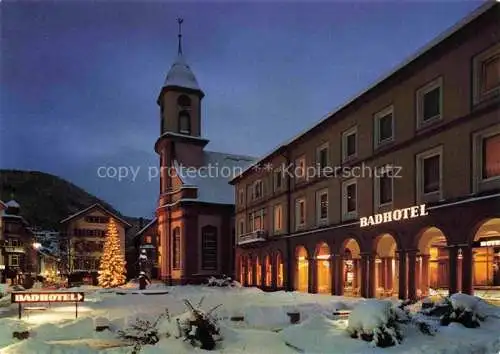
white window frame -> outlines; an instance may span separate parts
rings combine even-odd
[[[305,155],[302,155],[295,159],[294,169],[293,171],[295,175],[296,176],[294,176],[296,180],[302,180],[306,178],[306,159]],[[298,168],[301,164],[302,168],[302,172],[300,176],[297,172]]]
[[[316,221],[318,226],[328,224],[329,216],[329,199],[328,189],[326,188],[320,190],[316,192]],[[327,214],[325,218],[321,218],[321,196],[324,196],[322,195],[326,195],[327,201]]]
[[[374,114],[374,143],[375,149],[379,147],[390,142],[394,141],[395,129],[394,107],[395,106],[391,105]],[[391,113],[391,129],[392,133],[391,137],[386,139],[382,141],[380,139],[380,123],[381,119],[385,117]]]
[[[423,152],[416,155],[416,179],[417,201],[420,202],[442,201],[443,197],[443,146],[441,145],[431,149]],[[439,176],[439,190],[434,192],[428,193],[424,193],[424,178],[423,174],[424,170],[424,161],[429,158],[436,156],[436,155],[440,155]]]
[[[283,229],[283,208],[282,204],[275,204],[273,208],[273,229],[275,232],[282,231]],[[279,224],[277,227],[277,220],[276,216],[277,214],[277,210],[279,210]]]
[[[318,168],[321,168],[320,164],[321,160],[320,158],[321,154],[321,151],[326,150],[326,165],[325,167],[329,165],[330,163],[330,157],[329,144],[327,141],[316,148],[316,163]]]
[[[300,198],[296,198],[295,203],[295,228],[298,229],[305,227],[307,214],[306,213],[306,201],[305,197],[298,197]],[[304,203],[304,222],[302,223],[298,222],[300,221],[300,204]]]
[[[381,185],[380,182],[382,173],[384,169],[387,169],[391,167],[391,165],[387,164],[382,166],[377,167],[376,171],[377,171],[376,177],[374,179],[374,194],[375,208],[377,209],[379,208],[392,206],[394,201],[394,178],[391,178],[391,202],[381,204],[383,203],[380,202],[381,198],[380,189]]]
[[[473,58],[473,98],[473,105],[477,105],[483,102],[500,94],[500,86],[490,90],[490,91],[485,93],[481,93],[481,79],[482,64],[489,59],[497,55],[500,55],[500,43],[498,43],[480,53]]]
[[[349,129],[343,132],[342,135],[342,160],[343,162],[356,158],[358,154],[358,135],[357,126],[354,126]],[[347,156],[347,138],[354,134],[356,135],[355,140],[355,152],[352,156]]]
[[[8,260],[9,266],[16,267],[20,267],[20,255],[16,254],[12,254],[8,256],[9,258]],[[14,264],[13,260],[16,259],[16,264]]]
[[[441,76],[424,85],[416,91],[416,107],[417,125],[417,129],[425,127],[438,121],[441,121],[443,117],[443,77]],[[440,88],[440,97],[439,101],[440,107],[440,111],[439,115],[434,116],[426,121],[425,122],[423,118],[424,108],[424,96],[428,93],[432,91],[437,88]]]
[[[359,201],[359,193],[357,183],[357,178],[353,178],[342,182],[342,220],[348,220],[355,219],[358,217]],[[356,189],[356,209],[353,211],[349,212],[347,211],[348,201],[347,188],[352,185],[355,185]]]
[[[473,166],[472,177],[473,175],[473,192],[475,193],[492,188],[500,188],[500,176],[483,179],[483,150],[482,146],[484,140],[490,137],[495,135],[500,134],[500,124],[495,124],[495,125],[474,133],[472,138],[473,146],[472,152]]]

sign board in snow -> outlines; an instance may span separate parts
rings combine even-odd
[[[12,292],[11,295],[11,303],[28,303],[51,302],[57,303],[72,302],[72,303],[79,302],[84,302],[84,293],[82,292],[22,292]]]

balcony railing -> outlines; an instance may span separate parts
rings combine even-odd
[[[20,246],[5,246],[4,248],[6,253],[25,253],[25,251],[24,247]]]
[[[243,235],[238,236],[238,245],[241,245],[256,242],[262,242],[267,240],[268,238],[268,232],[264,230],[257,230]]]

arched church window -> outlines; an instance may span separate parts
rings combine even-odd
[[[172,237],[173,239],[172,241],[173,245],[172,249],[173,267],[175,269],[180,269],[181,267],[181,238],[180,229],[181,228],[178,227],[174,228]]]
[[[202,257],[202,270],[217,270],[218,263],[217,260],[218,256],[217,233],[217,228],[213,226],[204,226],[201,231],[202,245],[201,255]]]
[[[190,123],[190,116],[188,112],[184,111],[183,111],[179,113],[179,132],[182,134],[190,134],[191,130]]]
[[[191,99],[186,95],[182,95],[180,96],[179,96],[177,101],[178,105],[179,106],[184,108],[191,107]]]

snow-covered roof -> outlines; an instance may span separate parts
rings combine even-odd
[[[332,111],[323,116],[320,120],[310,127],[302,131],[295,136],[280,144],[271,151],[255,161],[255,163],[251,165],[239,175],[235,176],[232,180],[232,182],[243,175],[253,167],[259,164],[271,156],[280,149],[285,147],[302,137],[315,128],[326,121],[332,118],[339,112],[343,110],[347,107],[385,81],[416,60],[469,24],[496,5],[498,5],[498,1],[488,0],[487,1],[453,26],[445,31],[419,50],[413,55],[405,60],[399,65],[388,73],[384,75],[373,84],[343,104],[339,106]]]
[[[180,53],[172,65],[167,75],[164,83],[164,87],[172,86],[186,88],[194,90],[201,91],[195,76],[191,69],[187,63],[184,57]]]
[[[141,234],[152,225],[155,223],[156,223],[157,219],[156,216],[154,219],[147,224],[140,230],[137,232],[135,236],[137,237],[138,236]]]
[[[11,200],[6,203],[7,208],[8,207],[15,208],[20,208],[19,202],[18,204],[15,200]]]
[[[234,204],[235,200],[234,187],[229,184],[229,181],[255,161],[255,158],[247,156],[228,154],[219,152],[203,151],[204,165],[197,170],[175,163],[175,167],[178,175],[185,186],[193,186],[197,188],[197,197],[196,201],[200,202],[218,204]]]
[[[96,203],[92,205],[74,214],[73,214],[66,218],[60,221],[60,223],[64,223],[79,216],[88,212],[95,208],[101,209],[102,211],[116,219],[122,223],[126,226],[131,227],[132,225],[123,219],[97,203]]]

